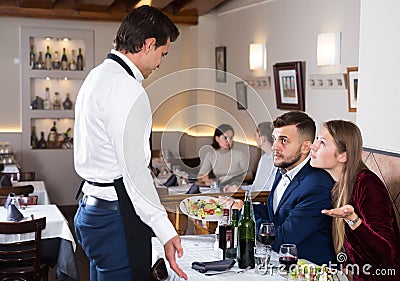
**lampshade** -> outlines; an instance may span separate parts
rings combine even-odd
[[[249,49],[249,64],[250,70],[266,69],[267,60],[266,49],[266,44],[264,43],[251,43]]]
[[[340,64],[341,49],[340,44],[341,46],[341,32],[334,33],[326,33],[318,34],[317,43],[317,65],[320,66],[333,65]]]

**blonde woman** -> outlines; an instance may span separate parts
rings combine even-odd
[[[400,236],[392,203],[385,185],[373,172],[368,169],[362,160],[362,138],[359,128],[351,122],[340,120],[335,120],[324,123],[312,147],[311,166],[325,169],[335,179],[335,185],[332,191],[333,209],[321,211],[327,215],[333,217],[333,240],[336,253],[345,252],[347,256],[346,264],[357,265],[352,267],[353,281],[364,280],[399,280],[400,268]]]

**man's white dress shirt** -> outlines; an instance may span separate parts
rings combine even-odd
[[[273,203],[273,210],[275,214],[277,209],[279,205],[281,199],[288,186],[293,179],[296,175],[307,162],[309,161],[310,157],[307,157],[306,159],[302,161],[299,165],[292,169],[282,174],[282,177],[276,188],[274,192]]]
[[[131,76],[115,61],[107,59],[89,73],[80,90],[77,98],[75,110],[74,147],[74,162],[76,172],[84,179],[89,181],[106,183],[122,177],[128,194],[137,213],[143,222],[149,225],[163,244],[177,234],[167,216],[165,209],[161,204],[152,179],[148,166],[151,155],[149,141],[152,124],[152,114],[147,94],[142,85],[143,76],[139,70],[127,57],[116,51],[110,51],[121,58],[131,69],[136,79]],[[86,182],[82,189],[85,194],[109,201],[118,200],[117,195],[113,186],[101,187],[90,185]]]

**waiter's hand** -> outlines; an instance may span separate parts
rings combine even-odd
[[[181,240],[179,236],[175,236],[169,240],[164,246],[165,255],[170,265],[171,269],[175,271],[178,276],[187,280],[188,278],[185,272],[181,269],[179,267],[176,262],[175,253],[177,253],[179,258],[183,256],[183,250],[181,244]]]

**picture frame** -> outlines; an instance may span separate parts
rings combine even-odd
[[[305,111],[305,103],[303,82],[302,65],[302,61],[296,61],[294,62],[277,63],[273,66],[274,76],[275,88],[277,107],[279,109],[298,110]]]
[[[236,82],[235,84],[236,92],[237,108],[240,110],[246,110],[248,106],[247,105],[247,87],[245,83],[246,82]]]
[[[226,82],[226,48],[225,46],[215,47],[215,55],[216,75],[216,81],[219,82]]]
[[[358,66],[354,67],[348,67],[347,70],[347,79],[348,99],[348,111],[351,112],[356,112],[357,110],[358,89]]]

